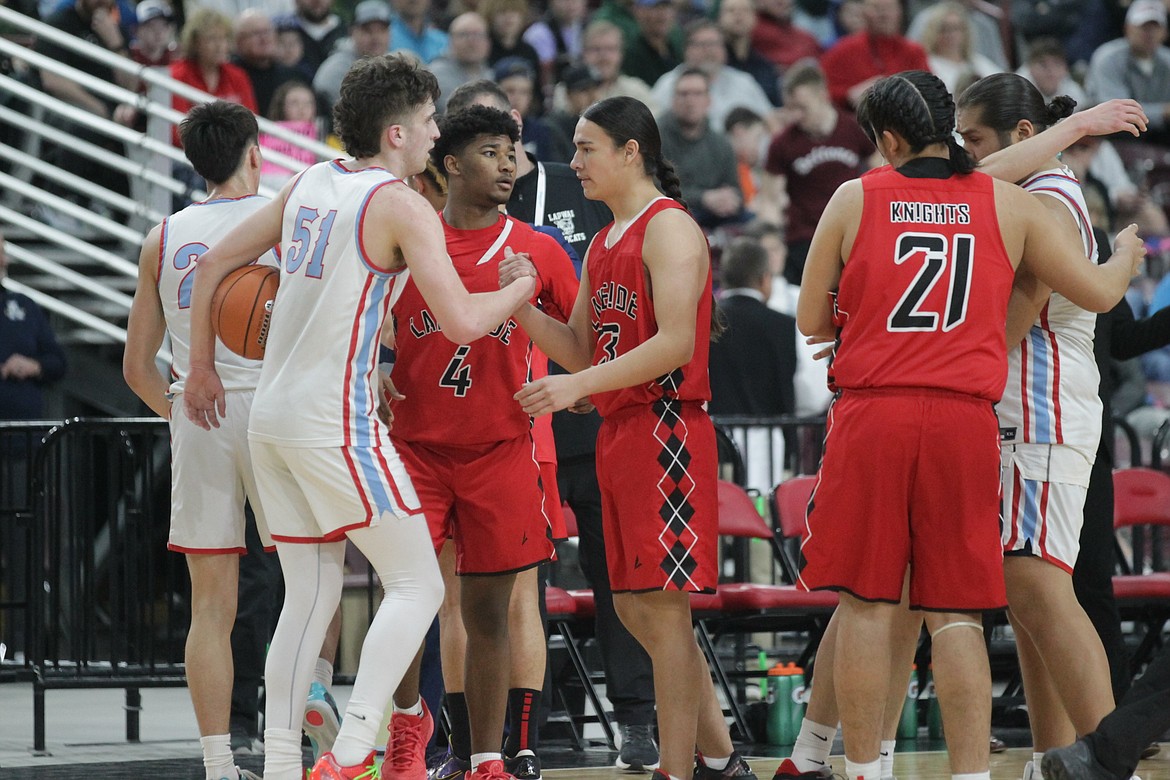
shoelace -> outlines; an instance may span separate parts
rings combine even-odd
[[[480,770],[473,774],[474,780],[513,780],[513,775],[507,772],[502,762],[496,764],[493,761],[494,766],[490,767],[485,767],[481,765]]]
[[[398,770],[405,770],[411,767],[413,758],[421,753],[425,748],[423,737],[422,717],[405,716],[418,721],[417,725],[413,724],[409,728],[392,730],[391,735],[391,743],[385,761],[392,768]]]

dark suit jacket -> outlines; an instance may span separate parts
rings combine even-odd
[[[768,308],[765,303],[745,295],[733,295],[719,301],[719,307],[727,321],[727,329],[717,342],[711,345],[709,362],[712,392],[711,413],[718,415],[776,415],[793,413],[795,409],[794,376],[797,364],[795,319]]]

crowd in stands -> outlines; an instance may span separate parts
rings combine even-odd
[[[597,99],[625,94],[646,102],[660,122],[665,150],[678,167],[686,200],[719,252],[741,237],[758,245],[771,240],[785,258],[771,263],[778,287],[799,285],[804,256],[819,214],[838,185],[880,162],[852,114],[860,96],[875,79],[905,69],[931,69],[956,97],[977,78],[1012,69],[1035,83],[1047,99],[1067,93],[1081,109],[1118,96],[1141,100],[1152,124],[1141,140],[1089,139],[1070,150],[1064,160],[1083,181],[1096,224],[1110,233],[1122,223],[1136,220],[1154,248],[1165,246],[1170,188],[1170,57],[1165,0],[1072,0],[992,2],[978,0],[360,0],[140,0],[42,0],[34,12],[52,26],[148,65],[169,69],[170,76],[221,98],[236,101],[298,133],[328,141],[332,107],[345,71],[356,59],[386,51],[410,51],[437,74],[444,98],[463,84],[482,79],[498,81],[523,119],[523,146],[539,161],[569,162],[576,117]],[[130,106],[114,104],[70,80],[44,71],[40,86],[51,95],[101,117],[142,129],[145,119]],[[49,150],[59,163],[112,190],[126,192],[125,175],[61,148]],[[1131,301],[1139,317],[1170,300],[1170,284],[1154,276],[1135,286]],[[61,46],[42,40],[37,50],[129,88],[133,78],[85,62]],[[1170,353],[1145,358],[1146,379],[1170,386]],[[294,172],[275,164],[265,167],[265,181],[276,186]],[[69,132],[107,145],[111,142],[73,121]],[[264,146],[297,157],[297,149],[269,135]],[[1156,251],[1150,264],[1153,274],[1165,270],[1164,258]],[[173,107],[184,111],[190,104],[176,96]]]

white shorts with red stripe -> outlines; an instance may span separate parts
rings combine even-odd
[[[1094,457],[1080,449],[1065,445],[1027,444],[1003,444],[1001,448],[1001,471],[1003,506],[1003,518],[1001,533],[1005,555],[1032,555],[1052,563],[1071,574],[1079,552],[1079,536],[1083,521],[1084,502]]]
[[[272,545],[252,468],[247,431],[254,391],[232,391],[225,394],[226,415],[220,420],[220,427],[205,431],[192,423],[182,411],[182,395],[176,397],[170,424],[172,464],[171,479],[171,520],[167,549],[186,554],[245,554],[245,499],[249,500],[254,513],[261,540],[266,548]]]
[[[279,543],[321,543],[341,540],[349,530],[376,525],[385,513],[403,517],[421,513],[421,506],[409,477],[395,449],[390,445],[374,448],[338,447],[291,447],[252,440],[251,444],[252,460],[261,497],[267,510],[272,538]]]

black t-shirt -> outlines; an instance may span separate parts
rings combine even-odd
[[[547,162],[517,180],[507,207],[509,215],[525,222],[535,223],[541,181],[543,177],[544,203],[540,224],[557,227],[580,257],[584,259],[590,242],[595,234],[613,219],[612,214],[604,203],[587,199],[574,171],[566,164]],[[585,415],[559,411],[553,417],[553,428],[558,458],[563,460],[592,454],[595,450],[597,433],[602,418],[595,412]],[[564,373],[562,369],[550,363],[550,370],[555,373]]]
[[[274,63],[267,68],[260,68],[246,63],[238,58],[233,58],[233,62],[243,69],[251,82],[259,115],[264,116],[268,114],[272,100],[278,88],[286,82],[293,81],[304,83],[309,86],[302,72],[279,63]]]
[[[38,53],[110,83],[114,83],[114,73],[112,69],[88,58],[70,49],[42,38],[37,41],[34,50]],[[73,4],[55,12],[45,20],[47,24],[59,30],[96,45],[105,47],[103,41],[92,31],[91,22],[81,16]],[[107,104],[111,110],[117,102],[99,94],[90,93]]]

